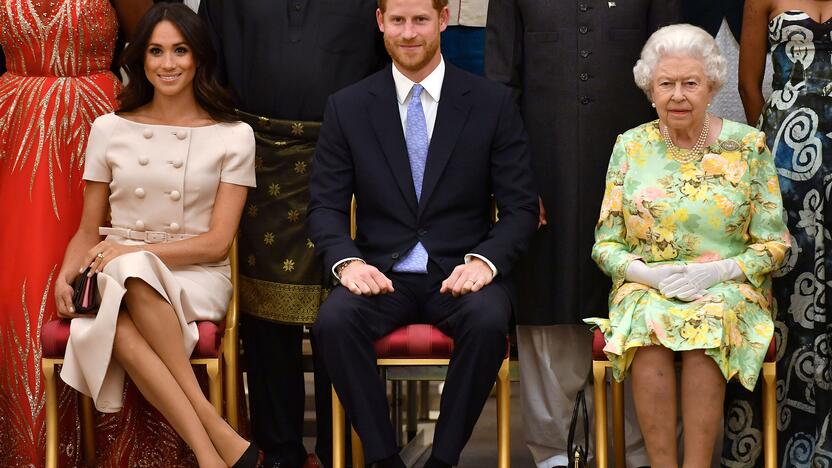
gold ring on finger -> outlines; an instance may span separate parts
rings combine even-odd
[[[104,257],[105,257],[103,252],[99,252],[96,256],[96,258],[100,259],[104,259]]]

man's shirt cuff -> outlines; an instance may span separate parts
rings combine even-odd
[[[364,260],[358,257],[349,257],[341,260],[335,263],[332,268],[332,274],[340,283],[340,278],[336,273],[338,266],[347,261],[354,260],[358,260],[364,262]]]
[[[473,253],[465,254],[464,260],[466,264],[468,263],[475,257],[483,261],[488,265],[492,272],[492,278],[496,277],[498,272],[496,266],[489,260],[485,257],[481,255]]]

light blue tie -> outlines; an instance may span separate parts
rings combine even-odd
[[[414,84],[411,91],[411,98],[407,109],[405,138],[417,201],[420,199],[429,143],[426,120],[421,101],[420,96],[424,88],[419,84]],[[420,241],[402,258],[392,267],[395,272],[421,273],[427,273],[428,253]]]

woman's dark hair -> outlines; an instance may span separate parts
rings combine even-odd
[[[150,102],[154,95],[154,88],[145,75],[144,65],[147,47],[154,29],[161,21],[169,21],[179,30],[192,51],[197,67],[192,85],[197,103],[217,122],[229,122],[238,120],[234,110],[234,101],[231,94],[216,79],[217,57],[207,26],[200,17],[184,4],[164,3],[157,3],[139,21],[134,37],[122,54],[120,63],[126,72],[129,82],[118,96],[119,112],[130,112]]]

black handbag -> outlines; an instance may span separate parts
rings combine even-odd
[[[568,468],[585,468],[588,466],[587,459],[587,449],[589,442],[589,421],[585,397],[584,390],[580,390],[577,394],[568,434],[567,446],[568,450]],[[579,419],[583,421],[584,443],[586,445],[575,444],[575,436]]]
[[[87,269],[77,277],[73,285],[73,292],[72,303],[76,313],[96,313],[99,306],[97,291],[97,273],[88,276],[91,267],[87,267]]]

